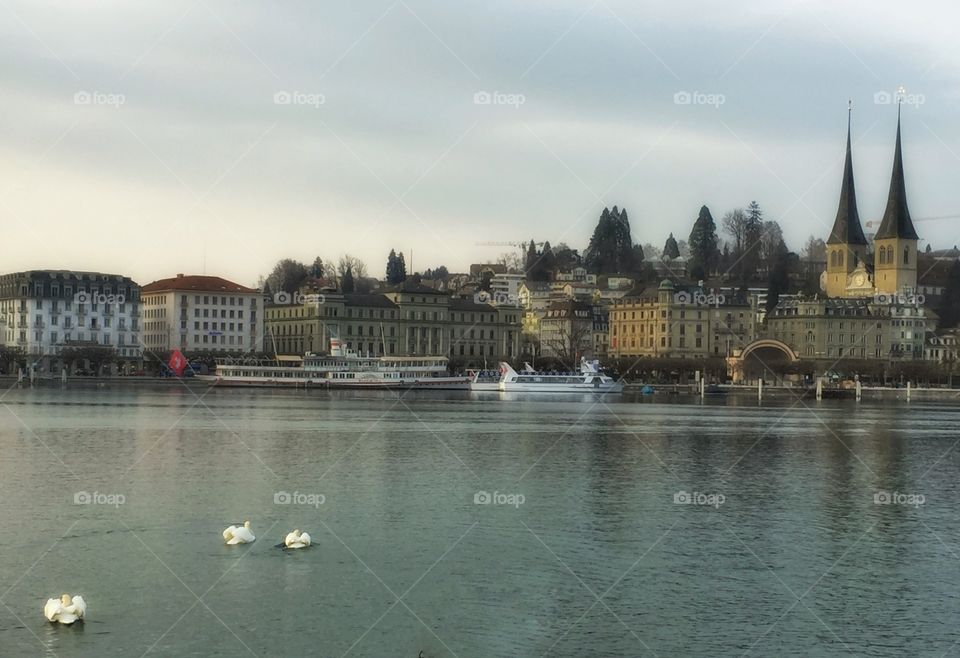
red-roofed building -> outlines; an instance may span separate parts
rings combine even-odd
[[[175,277],[157,280],[141,288],[143,337],[145,351],[160,353],[175,349],[190,352],[218,351],[225,352],[263,352],[263,296],[260,291],[215,276],[179,274]]]

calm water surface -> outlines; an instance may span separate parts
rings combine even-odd
[[[467,394],[206,391],[75,388],[7,391],[0,405],[0,656],[380,656],[406,658],[444,656],[960,656],[960,446],[960,409],[953,403],[735,401],[566,398],[469,399]],[[81,627],[50,627],[41,616],[44,600],[64,592],[84,594],[90,619]],[[224,546],[221,529],[249,518],[259,539],[248,546]],[[293,527],[311,532],[315,546],[290,554],[273,547]]]

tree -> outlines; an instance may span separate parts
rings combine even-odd
[[[536,269],[538,260],[538,254],[534,240],[531,238],[525,257],[525,261],[524,270],[527,278],[531,279],[531,273]]]
[[[689,275],[695,279],[705,279],[715,268],[718,241],[716,226],[708,207],[704,205],[700,210],[698,217],[695,222],[689,238],[690,258]]]
[[[343,254],[338,260],[336,271],[338,278],[343,278],[346,274],[348,267],[351,271],[353,276],[357,279],[363,279],[367,277],[367,270],[365,264],[357,257],[347,254]]]
[[[310,273],[306,265],[298,261],[291,259],[282,259],[275,266],[271,274],[267,277],[266,282],[274,292],[284,291],[290,293],[296,292],[308,277]]]
[[[341,279],[341,292],[345,294],[352,293],[355,291],[355,283],[352,269],[352,265],[348,263],[345,271]]]
[[[949,270],[946,283],[937,312],[940,316],[939,325],[940,328],[952,328],[957,326],[960,321],[960,261],[954,261]]]
[[[434,269],[428,269],[423,272],[422,278],[433,280],[445,280],[449,277],[449,273],[446,267],[442,265]]]
[[[561,242],[552,250],[554,257],[556,269],[560,271],[570,271],[575,268],[580,266],[581,262],[581,257],[577,250],[572,249],[565,243]]]
[[[725,214],[721,221],[724,231],[733,239],[733,267],[734,279],[742,285],[747,285],[756,275],[760,261],[760,241],[763,233],[762,214],[752,201],[751,208],[746,212],[742,209],[735,209]]]
[[[662,253],[664,259],[675,259],[680,257],[679,246],[671,231],[666,241]]]
[[[625,209],[621,210],[616,205],[612,209],[604,208],[602,212],[583,259],[586,266],[591,272],[601,274],[630,274],[638,271],[643,255],[642,249],[636,249],[632,239],[628,215]]]
[[[403,254],[397,255],[395,250],[391,249],[388,258],[386,268],[386,281],[388,285],[395,285],[401,283],[406,280],[407,276],[405,262]]]
[[[932,251],[932,247],[930,243],[928,243],[925,249],[925,253],[929,255]]]
[[[557,331],[548,338],[543,346],[545,352],[554,355],[568,371],[575,369],[584,353],[592,348],[592,324],[572,321],[568,323],[562,323],[558,326]]]
[[[324,275],[324,265],[322,260],[319,256],[315,258],[309,270],[309,276],[315,279],[321,279]]]
[[[480,280],[478,285],[478,289],[482,291],[490,292],[492,286],[493,272],[489,270],[485,270],[481,273]]]
[[[826,243],[821,239],[811,235],[806,242],[802,252],[802,260],[809,262],[825,262],[826,258]]]
[[[765,221],[762,225],[762,229],[760,239],[760,260],[764,271],[768,273],[772,271],[780,254],[779,255],[780,246],[784,242],[782,230],[777,221]]]
[[[789,252],[782,238],[776,248],[776,254],[774,258],[774,263],[769,272],[768,285],[766,303],[766,309],[769,314],[777,305],[779,301],[780,295],[788,291],[790,282],[789,278],[790,258]]]
[[[519,273],[524,271],[524,260],[523,256],[515,251],[503,252],[496,260],[497,263],[502,265],[511,273]]]

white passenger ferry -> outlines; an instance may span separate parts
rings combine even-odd
[[[234,364],[218,364],[214,375],[197,375],[196,379],[218,386],[239,387],[290,387],[309,388],[313,387],[378,389],[415,388],[446,389],[470,389],[470,378],[466,376],[449,376],[446,357],[436,356],[377,357],[361,356],[351,350],[342,350],[339,340],[331,339],[331,355],[307,355],[298,366],[265,366]]]
[[[579,373],[542,372],[534,370],[527,362],[522,372],[517,372],[506,362],[500,364],[501,375],[496,389],[476,375],[472,378],[471,389],[475,391],[498,390],[504,392],[558,392],[562,393],[581,392],[620,393],[624,388],[624,383],[616,380],[601,372],[598,361],[581,360]]]

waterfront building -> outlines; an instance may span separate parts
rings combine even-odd
[[[773,311],[767,315],[767,335],[786,344],[802,359],[851,359],[910,360],[923,358],[926,332],[933,325],[933,318],[927,309],[917,304],[883,303],[870,298],[804,298],[797,296],[782,300]]]
[[[633,294],[616,301],[610,309],[609,354],[614,357],[635,356],[689,358],[726,357],[753,340],[756,333],[756,303],[737,296],[708,291],[698,288],[676,288],[671,280],[665,278],[656,289]]]
[[[186,352],[263,352],[263,314],[264,300],[261,292],[216,276],[178,274],[174,277],[155,281],[143,286],[143,341],[146,349],[158,355],[176,349]]]
[[[512,359],[519,355],[522,310],[517,307],[480,303],[471,298],[454,297],[430,287],[409,281],[371,294],[345,294],[337,293],[295,298],[288,304],[270,303],[265,310],[267,343],[266,351],[284,355],[322,354],[328,352],[330,337],[339,338],[344,348],[375,356],[419,356],[440,355],[474,364],[493,364],[502,359]]]
[[[955,364],[960,356],[960,330],[953,329],[930,332],[927,334],[924,358],[929,361],[940,363],[944,363]]]
[[[5,346],[22,350],[42,370],[59,370],[58,356],[67,348],[98,347],[112,349],[120,359],[139,360],[142,356],[140,317],[140,286],[125,275],[92,272],[56,270],[34,270],[0,275],[0,335]]]
[[[570,369],[574,367],[582,357],[594,358],[594,309],[590,303],[569,299],[552,302],[539,322],[539,334],[540,356],[557,358],[565,362]]]

